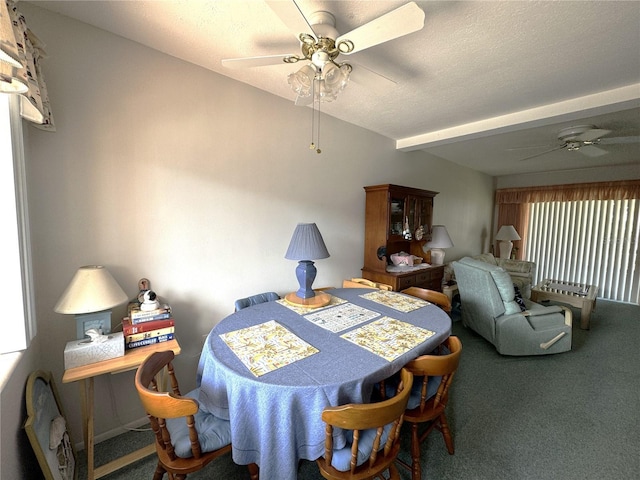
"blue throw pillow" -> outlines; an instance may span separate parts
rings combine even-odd
[[[345,430],[346,443],[345,448],[334,450],[333,453],[331,464],[336,470],[343,471],[349,471],[351,466],[351,449],[353,442],[353,431]],[[358,466],[364,463],[370,456],[373,449],[373,443],[375,439],[376,429],[360,430],[357,458],[356,462]],[[385,425],[380,443],[380,450],[382,450],[386,442],[393,423]]]

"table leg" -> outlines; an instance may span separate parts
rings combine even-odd
[[[79,384],[80,388],[83,429],[85,451],[87,455],[87,476],[88,480],[95,480],[94,461],[94,384],[93,377],[81,380]]]
[[[590,317],[591,313],[594,308],[594,302],[584,300],[582,304],[581,311],[580,328],[586,330],[590,329]]]

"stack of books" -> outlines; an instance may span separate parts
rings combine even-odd
[[[164,305],[154,310],[146,311],[135,308],[130,309],[129,316],[123,319],[123,332],[126,350],[148,345],[165,342],[173,339],[175,334],[175,329],[174,320],[172,316],[171,309],[168,305]]]

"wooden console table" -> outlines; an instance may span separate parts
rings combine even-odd
[[[135,369],[152,353],[157,351],[172,350],[177,356],[182,349],[175,338],[169,341],[129,350],[121,357],[90,364],[65,370],[62,381],[68,383],[79,381],[81,401],[84,443],[87,456],[87,480],[92,480],[102,477],[151,454],[155,452],[155,444],[150,445],[96,468],[94,464],[94,377],[104,374],[116,374]]]

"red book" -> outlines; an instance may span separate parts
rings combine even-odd
[[[129,335],[162,329],[168,327],[174,327],[174,319],[172,318],[167,319],[150,321],[141,323],[133,324],[132,325],[131,320],[129,317],[125,317],[122,322],[123,328],[123,333],[125,337]]]

